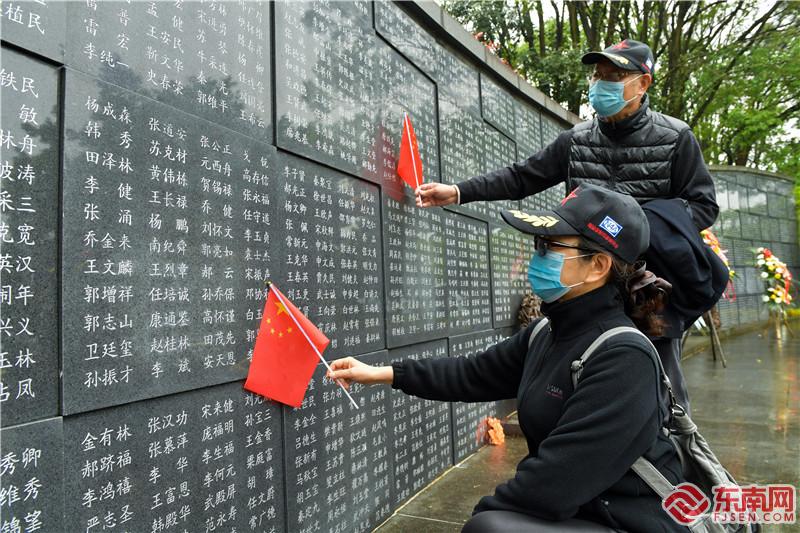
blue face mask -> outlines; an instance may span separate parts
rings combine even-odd
[[[640,75],[627,82],[614,82],[603,80],[599,80],[591,83],[589,90],[589,100],[590,104],[595,110],[599,116],[604,117],[612,116],[618,113],[631,101],[639,97],[638,95],[626,101],[623,96],[625,86],[643,76]]]
[[[538,253],[534,254],[529,264],[528,274],[528,278],[534,293],[547,303],[551,303],[557,300],[566,294],[573,287],[583,284],[584,282],[566,286],[561,283],[561,273],[565,259],[573,259],[594,254],[586,254],[565,258],[564,254],[548,250],[544,257]]]

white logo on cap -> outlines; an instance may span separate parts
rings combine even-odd
[[[606,216],[603,220],[598,226],[608,232],[611,236],[615,237],[619,234],[623,227],[610,217]]]

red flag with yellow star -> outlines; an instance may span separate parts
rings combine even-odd
[[[244,388],[250,391],[280,402],[296,407],[301,405],[314,370],[321,359],[321,355],[330,343],[329,339],[271,283],[255,345],[253,355]]]

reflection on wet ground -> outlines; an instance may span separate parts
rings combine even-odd
[[[720,362],[714,362],[708,350],[682,362],[689,388],[693,419],[719,459],[740,483],[781,483],[800,484],[800,324],[793,322],[792,327],[796,336],[791,336],[784,326],[779,337],[773,327],[722,341],[728,365],[725,369]],[[765,531],[800,532],[800,524],[766,527]]]

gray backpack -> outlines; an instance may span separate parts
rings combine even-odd
[[[645,339],[651,348],[670,402],[670,414],[662,429],[673,441],[683,469],[684,478],[698,487],[709,500],[713,502],[713,486],[718,485],[739,486],[731,474],[723,467],[712,451],[683,407],[677,404],[672,391],[670,382],[664,370],[656,349],[644,333],[637,329],[625,326],[610,329],[599,336],[584,352],[579,359],[572,362],[571,369],[573,388],[576,388],[585,363],[599,346],[612,337],[622,334],[634,334]],[[645,457],[641,455],[630,468],[663,500],[677,488]],[[756,524],[722,524],[711,521],[710,508],[703,516],[691,526],[687,526],[692,533],[749,533],[761,530]],[[536,325],[531,333],[528,344],[529,349],[534,339],[550,323],[545,317]]]

